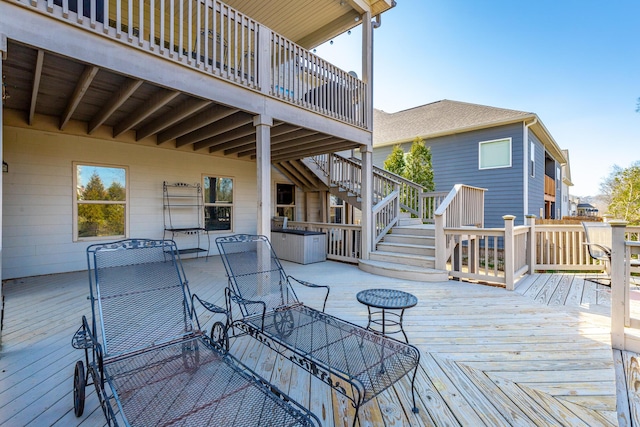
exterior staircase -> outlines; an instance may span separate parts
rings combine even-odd
[[[435,269],[435,228],[433,224],[424,224],[420,218],[411,218],[411,213],[401,213],[397,222],[376,246],[375,250],[371,252],[369,260],[359,260],[359,269],[373,274],[407,280],[431,282],[448,281],[448,272]],[[328,167],[321,167],[317,160],[307,158],[296,161],[290,161],[286,164],[275,164],[277,168],[299,186],[310,188],[314,186],[321,187],[350,204],[360,209],[361,201],[359,191],[361,182],[354,182],[346,177],[357,177],[360,173],[339,173],[340,179],[333,179],[327,171]],[[374,169],[374,174],[380,179],[387,179],[390,173]],[[347,159],[343,159],[352,168],[359,168],[359,164]],[[417,184],[408,181],[410,185],[417,186]],[[394,177],[399,180],[405,180],[400,177]],[[381,200],[384,195],[378,195]]]
[[[359,260],[359,269],[377,275],[407,280],[430,282],[448,281],[448,272],[435,269],[435,227],[431,224],[423,224],[419,218],[411,218],[409,214],[401,213],[397,224],[377,245],[375,251],[371,252],[369,260]]]

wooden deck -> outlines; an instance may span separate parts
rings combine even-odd
[[[606,295],[576,275],[534,275],[521,280],[514,293],[495,287],[460,282],[426,283],[403,281],[364,273],[353,266],[334,262],[305,265],[283,263],[288,274],[333,287],[326,311],[361,325],[366,325],[366,308],[356,301],[355,294],[360,290],[373,287],[393,287],[416,294],[420,303],[405,314],[405,327],[411,342],[421,350],[421,365],[418,372],[419,414],[412,414],[409,377],[361,408],[361,426],[556,426],[640,426],[637,407],[638,371],[631,369],[628,381],[624,381],[622,366],[638,368],[640,357],[611,351]],[[2,351],[0,355],[0,425],[14,426],[33,425],[82,426],[104,425],[104,419],[94,392],[89,387],[85,413],[79,420],[73,415],[72,392],[73,365],[83,354],[72,348],[70,342],[83,314],[90,315],[86,272],[73,273],[7,281],[4,288],[6,300]],[[328,426],[349,426],[354,411],[343,397],[331,392],[327,386],[247,337],[234,342],[232,351],[246,363],[310,409]],[[185,261],[191,290],[206,299],[221,304],[226,281],[220,258],[212,258]],[[321,304],[310,291],[299,292],[300,299],[312,307]],[[200,320],[213,321],[203,315]]]

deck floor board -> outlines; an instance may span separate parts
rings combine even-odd
[[[326,312],[365,327],[368,311],[354,299],[359,290],[375,287],[391,287],[416,294],[420,303],[405,313],[404,326],[411,343],[418,347],[422,356],[416,379],[418,415],[411,412],[411,376],[406,377],[360,408],[360,426],[495,426],[499,425],[640,426],[639,404],[640,358],[637,354],[611,351],[608,289],[584,279],[585,274],[534,274],[520,281],[513,293],[500,288],[464,282],[420,283],[371,275],[346,264],[331,262],[303,265],[284,262],[288,274],[332,287]],[[93,386],[88,387],[85,414],[80,418],[74,417],[72,403],[73,364],[84,356],[69,344],[83,314],[90,316],[86,271],[5,281],[5,324],[0,355],[0,425],[29,425],[88,426],[105,424]],[[324,426],[341,426],[355,414],[351,402],[314,377],[248,336],[232,340],[232,354],[316,414]],[[184,261],[191,290],[203,299],[224,307],[225,275],[219,256]],[[311,289],[296,289],[301,300],[318,309],[323,302]],[[197,307],[205,331],[218,317]]]

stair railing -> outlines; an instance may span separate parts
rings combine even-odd
[[[356,159],[350,159],[331,153],[333,154],[322,154],[311,157],[318,167],[327,176],[329,180],[328,184],[350,193],[358,197],[361,195],[362,173],[361,162]],[[399,181],[390,175],[377,174],[374,166],[373,183],[373,204],[375,205],[394,191],[400,185]]]
[[[447,261],[453,252],[456,242],[451,239],[447,239],[445,232],[445,228],[457,228],[471,226],[482,228],[484,227],[484,193],[486,189],[460,184],[456,184],[434,213],[435,219],[436,269],[445,270]]]
[[[373,216],[373,227],[374,245],[380,242],[390,229],[398,222],[400,208],[399,199],[399,191],[396,189],[375,205],[372,210]]]

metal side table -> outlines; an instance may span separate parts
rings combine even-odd
[[[416,297],[412,294],[402,291],[390,289],[367,289],[357,293],[356,297],[359,302],[367,306],[368,312],[368,320],[367,329],[371,330],[375,330],[371,325],[378,325],[382,328],[380,332],[384,335],[392,334],[401,332],[408,344],[408,338],[403,328],[403,316],[405,310],[416,305],[418,301]],[[390,327],[393,328],[390,332],[386,329]],[[372,311],[372,309],[381,309],[378,311]],[[400,311],[398,313],[393,311]]]

